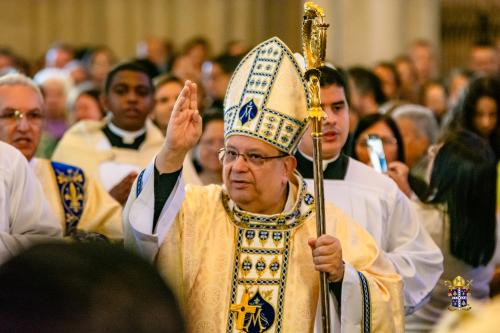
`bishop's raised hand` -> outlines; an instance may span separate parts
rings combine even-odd
[[[202,129],[202,124],[201,117],[198,111],[197,98],[197,84],[187,80],[175,104],[168,124],[165,142],[160,152],[157,156],[155,164],[160,173],[164,173],[173,172],[179,170],[182,166],[184,158],[187,152],[196,145],[201,135]]]

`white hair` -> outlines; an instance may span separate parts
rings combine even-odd
[[[436,119],[433,112],[429,109],[423,106],[414,104],[407,104],[396,107],[391,114],[392,118],[396,120],[397,119],[403,118],[411,120],[413,123],[422,134],[426,136],[430,144],[436,143],[438,136],[439,131],[439,127]]]
[[[16,73],[11,73],[0,77],[0,87],[5,86],[15,86],[19,85],[27,87],[33,90],[37,95],[42,105],[44,100],[40,89],[36,83],[31,79],[24,74]]]
[[[45,68],[36,73],[33,80],[35,81],[35,83],[42,87],[45,83],[49,82],[54,81],[61,83],[64,89],[66,97],[69,92],[73,87],[74,83],[70,75],[64,70],[56,68]]]

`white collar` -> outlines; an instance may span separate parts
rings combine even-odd
[[[143,127],[143,128],[136,131],[127,131],[120,128],[113,124],[112,121],[108,121],[108,126],[111,132],[118,136],[122,138],[124,144],[130,144],[134,143],[135,139],[147,132],[146,131],[146,127]]]
[[[339,158],[340,154],[340,153],[338,154],[332,158],[327,160],[323,159],[322,163],[323,171],[325,171],[328,165],[329,164],[335,161]],[[300,150],[300,148],[298,148],[298,152],[305,158],[310,161],[314,163],[314,162],[313,158]]]

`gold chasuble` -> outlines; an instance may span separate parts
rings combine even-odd
[[[133,171],[137,172],[146,167],[151,161],[161,148],[164,138],[160,130],[154,126],[149,119],[146,122],[146,136],[145,140],[138,150],[125,148],[112,147],[102,130],[110,120],[109,116],[102,121],[97,121],[87,120],[81,121],[72,126],[64,135],[54,152],[52,160],[77,166],[81,168],[89,175],[97,181],[108,191],[120,181],[129,173]]]
[[[34,158],[30,162],[37,178],[42,185],[44,193],[50,205],[52,211],[59,221],[66,235],[70,226],[75,229],[102,234],[113,240],[121,240],[123,236],[121,215],[122,211],[120,204],[113,199],[93,178],[87,176],[83,173],[81,177],[74,182],[69,182],[68,185],[72,186],[76,189],[67,191],[62,190],[65,186],[61,187],[58,182],[62,176],[58,169],[56,171],[50,161],[45,159]]]
[[[290,173],[282,184],[288,191],[281,194],[286,202],[282,213],[274,215],[257,215],[240,209],[230,197],[230,191],[219,185],[202,186],[184,185],[184,169],[174,185],[160,182],[152,162],[138,177],[124,210],[124,242],[127,247],[155,263],[176,294],[183,310],[189,333],[301,333],[318,332],[319,273],[315,270],[309,239],[316,239],[315,201],[298,172]],[[234,136],[246,136],[257,139],[276,148],[286,156],[293,154],[305,129],[309,96],[302,71],[293,54],[281,40],[274,37],[254,47],[241,62],[231,78],[224,103],[224,127],[226,143]],[[341,245],[344,273],[342,281],[329,286],[330,315],[335,333],[348,332],[403,332],[402,281],[391,262],[384,257],[369,234],[336,207],[326,204],[326,233],[338,239]],[[251,164],[240,150],[243,159],[240,173],[258,183],[258,174],[251,175]],[[170,186],[167,197],[158,212],[156,205],[160,196],[155,193]],[[266,185],[259,184],[264,192]]]
[[[269,216],[257,215],[239,210],[229,198],[222,187],[214,185],[205,187],[186,186],[186,196],[172,226],[161,245],[156,261],[160,270],[177,295],[185,314],[188,332],[313,332],[318,304],[319,276],[313,265],[308,239],[316,237],[314,198],[307,190],[302,178],[297,173],[292,190],[286,210],[281,214]],[[334,236],[341,241],[344,261],[357,270],[360,295],[363,299],[361,308],[349,305],[349,288],[343,286],[341,311],[361,312],[362,322],[358,328],[368,327],[370,331],[387,332],[402,331],[403,313],[401,294],[401,280],[389,262],[380,256],[376,245],[366,231],[353,222],[336,207],[327,204],[326,215]]]

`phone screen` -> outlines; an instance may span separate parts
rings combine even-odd
[[[379,136],[374,134],[369,134],[367,140],[367,146],[368,146],[371,163],[375,170],[381,173],[387,173],[387,164],[383,148],[382,140]]]

